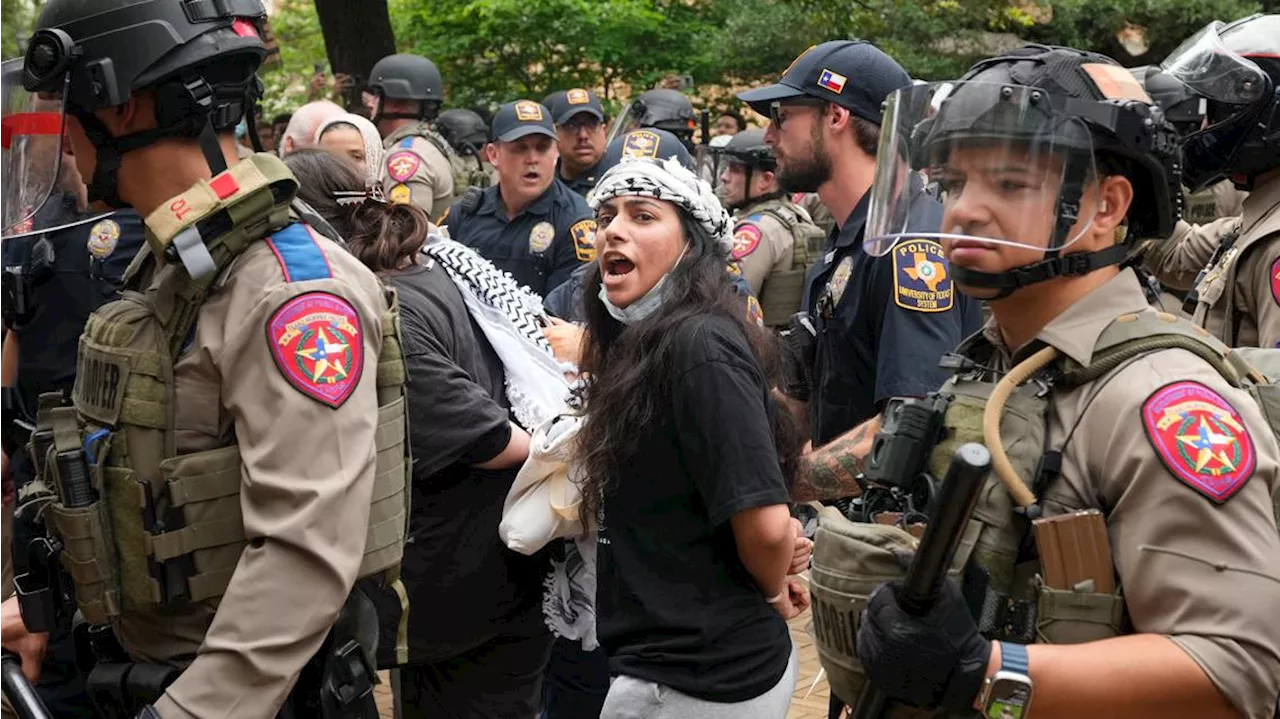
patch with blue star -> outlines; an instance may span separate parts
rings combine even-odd
[[[933,240],[910,239],[898,243],[892,250],[894,267],[894,301],[899,307],[918,312],[941,312],[949,310],[954,305],[954,290],[941,245]]]
[[[1178,480],[1218,504],[1222,504],[1238,492],[1252,475],[1256,464],[1255,445],[1239,414],[1229,402],[1215,391],[1196,381],[1177,381],[1159,388],[1145,400],[1141,412],[1146,434],[1162,462]]]
[[[290,299],[272,314],[266,324],[267,336],[276,365],[288,382],[305,395],[336,409],[348,399],[361,377],[363,366],[363,337],[358,314],[351,304],[338,296],[325,292],[309,292]]]
[[[596,257],[595,236],[597,229],[597,222],[592,219],[584,219],[571,226],[570,233],[574,244],[575,254],[578,260],[584,262],[594,261]]]

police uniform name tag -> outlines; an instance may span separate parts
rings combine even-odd
[[[353,392],[362,374],[364,353],[363,336],[357,311],[346,300],[326,292],[309,292],[290,299],[273,313],[267,323],[267,338],[278,369],[293,386],[305,395],[333,408],[339,408]]]
[[[574,243],[575,255],[579,261],[588,262],[596,259],[595,237],[597,226],[596,220],[586,219],[578,222],[571,226],[570,233]]]
[[[73,400],[79,413],[105,426],[118,424],[123,406],[125,382],[129,374],[130,363],[127,355],[104,351],[88,344],[82,339],[80,345],[77,373],[73,389]]]
[[[544,221],[534,225],[529,234],[529,244],[530,252],[534,254],[540,254],[546,251],[549,247],[554,239],[555,231],[554,226],[549,222]]]
[[[897,305],[905,309],[922,312],[942,312],[950,309],[954,302],[954,292],[941,245],[931,240],[914,239],[898,243],[893,250],[894,276],[894,300]]]
[[[1238,412],[1225,398],[1207,386],[1194,381],[1177,381],[1159,388],[1145,400],[1141,410],[1144,429],[1160,460],[1177,479],[1219,505],[1238,492],[1252,475],[1256,462],[1254,443]]]
[[[101,260],[106,258],[112,254],[117,246],[121,231],[120,225],[115,221],[108,218],[95,223],[90,230],[87,242],[87,249],[94,258]]]

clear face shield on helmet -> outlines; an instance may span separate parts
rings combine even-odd
[[[1194,191],[1209,183],[1197,177],[1196,168],[1219,168],[1232,165],[1233,157],[1240,144],[1235,137],[1251,132],[1253,123],[1248,116],[1262,112],[1267,105],[1265,101],[1275,90],[1269,77],[1256,63],[1227,48],[1220,34],[1228,26],[1214,21],[1184,42],[1167,57],[1160,67],[1162,73],[1180,82],[1192,95],[1207,100],[1200,128],[1183,138],[1187,172],[1186,180]],[[1235,32],[1265,31],[1271,24],[1256,23]],[[1280,42],[1273,37],[1248,44],[1266,45]]]
[[[889,253],[898,243],[914,239],[930,239],[984,247],[992,244],[1055,252],[1074,244],[1090,226],[1098,205],[1092,136],[1082,120],[1063,109],[1064,100],[1037,88],[986,82],[955,82],[918,85],[898,90],[887,101],[864,242],[865,251],[876,257]],[[936,199],[942,203],[943,215],[939,231],[920,232],[908,229],[915,208]]]
[[[35,215],[60,186],[65,125],[64,104],[66,89],[64,83],[61,93],[35,93],[27,91],[23,85],[23,59],[15,59],[0,64],[0,93],[3,99],[0,145],[2,160],[2,233],[4,237],[30,232]]]

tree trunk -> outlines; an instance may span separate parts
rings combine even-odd
[[[320,22],[331,70],[334,75],[344,74],[351,79],[342,94],[348,108],[360,105],[360,96],[373,65],[382,58],[395,52],[395,40],[386,0],[314,0]]]

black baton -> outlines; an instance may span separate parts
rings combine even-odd
[[[52,719],[52,716],[39,697],[32,685],[22,672],[20,658],[15,654],[6,650],[0,660],[0,683],[12,709],[20,719]]]
[[[941,486],[935,507],[905,577],[904,587],[897,599],[900,609],[914,616],[924,615],[934,606],[962,535],[969,521],[991,466],[990,453],[982,444],[968,443],[958,448],[952,458]],[[888,698],[868,680],[864,684],[854,710],[854,719],[880,719],[886,716]]]

